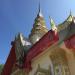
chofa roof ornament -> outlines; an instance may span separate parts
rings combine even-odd
[[[57,31],[57,28],[53,19],[52,18],[51,19],[49,15],[50,22],[51,28],[52,29],[50,30]]]
[[[73,20],[73,16],[71,11],[70,9],[70,13],[68,19],[67,17],[67,22],[71,22]]]

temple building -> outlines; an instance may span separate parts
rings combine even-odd
[[[70,12],[70,15],[68,17],[63,23],[56,25],[54,21],[50,17],[50,22],[51,28],[52,29],[48,30],[45,23],[44,17],[40,9],[40,7],[39,6],[39,10],[36,18],[35,19],[33,26],[33,27],[30,34],[29,33],[29,38],[24,37],[22,33],[18,33],[18,35],[16,35],[14,41],[11,42],[12,47],[10,51],[9,55],[5,64],[2,72],[1,75],[75,75],[75,18]]]

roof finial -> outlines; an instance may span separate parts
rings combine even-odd
[[[72,13],[70,8],[70,16],[72,16]]]
[[[43,17],[43,16],[41,12],[40,1],[39,2],[39,10],[38,15],[42,17]]]
[[[53,19],[51,17],[50,19],[50,15],[49,18],[50,20],[51,30],[56,31],[57,29],[57,28]]]
[[[40,4],[40,0],[39,3],[39,13],[41,11]]]

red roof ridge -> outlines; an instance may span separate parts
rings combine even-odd
[[[59,40],[58,34],[55,34],[55,32],[51,30],[47,32],[38,42],[31,47],[26,57],[25,64],[24,62],[24,66],[27,70],[27,68],[30,69],[32,67],[28,66],[31,64],[31,60],[39,54],[45,50],[47,49],[45,48],[47,48]]]

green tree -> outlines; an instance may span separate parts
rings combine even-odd
[[[2,64],[0,64],[0,75],[2,71],[4,65]]]

